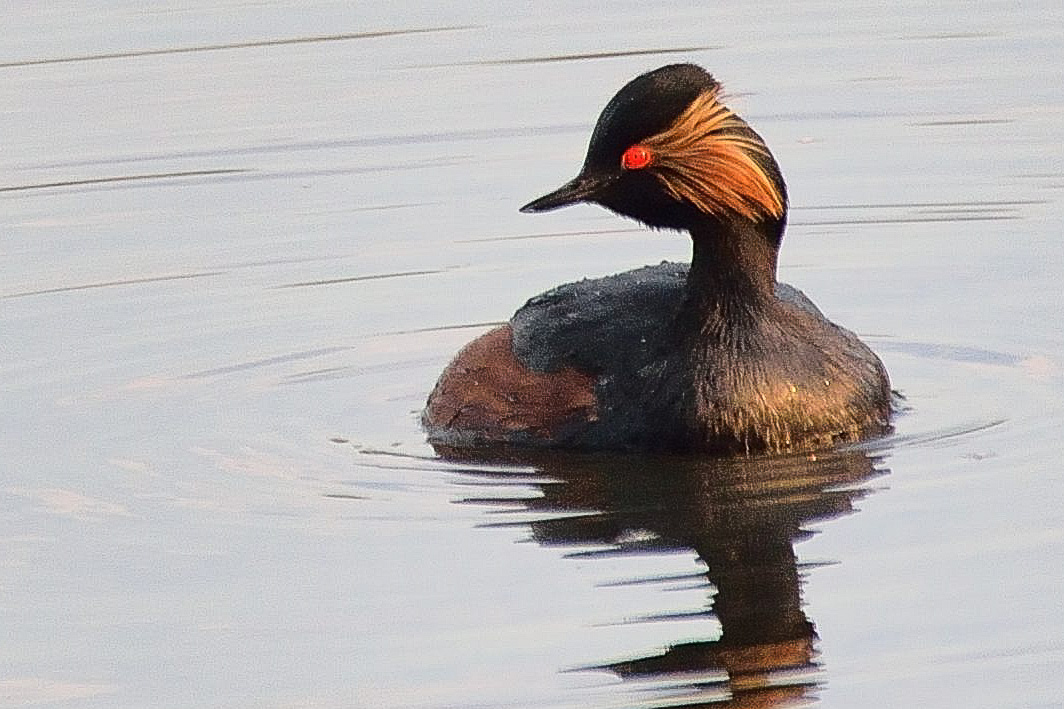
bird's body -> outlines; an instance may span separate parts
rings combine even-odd
[[[463,349],[440,377],[422,417],[433,443],[454,448],[490,444],[727,453],[815,448],[885,430],[890,415],[890,388],[882,363],[854,334],[830,322],[800,291],[775,281],[776,257],[785,222],[786,192],[777,166],[758,135],[716,100],[719,87],[708,73],[691,65],[671,65],[632,80],[606,107],[597,125],[581,175],[562,188],[526,206],[525,211],[543,211],[579,201],[593,201],[655,227],[689,231],[694,247],[691,265],[666,263],[613,276],[564,285],[530,300],[507,324],[486,334]]]

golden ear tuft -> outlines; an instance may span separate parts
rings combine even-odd
[[[760,159],[772,160],[769,150],[750,128],[729,109],[718,102],[718,91],[714,89],[703,93],[693,101],[668,129],[640,142],[654,154],[653,172],[668,192],[677,199],[688,201],[702,211],[718,216],[734,213],[753,221],[782,217],[785,209],[784,198],[778,187],[762,166]]]

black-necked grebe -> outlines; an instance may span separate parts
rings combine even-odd
[[[759,135],[720,102],[720,86],[709,73],[692,64],[665,66],[631,80],[605,107],[594,130],[582,170],[571,182],[521,208],[525,212],[546,211],[578,202],[594,202],[653,227],[689,231],[693,244],[692,264],[663,263],[612,276],[563,285],[529,300],[506,325],[490,331],[462,349],[440,377],[422,416],[432,444],[455,447],[497,444],[719,453],[810,449],[885,431],[891,411],[891,391],[883,363],[853,333],[830,322],[800,291],[776,281],[777,257],[786,221],[787,193],[778,165]]]

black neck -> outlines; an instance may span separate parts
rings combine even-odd
[[[700,330],[740,323],[765,311],[775,302],[777,251],[773,240],[767,237],[761,226],[750,222],[728,223],[715,221],[691,228],[693,255],[687,282],[686,314],[700,322]]]

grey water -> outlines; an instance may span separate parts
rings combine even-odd
[[[733,5],[696,3],[483,3],[457,8],[406,3],[187,1],[178,3],[88,2],[31,5],[5,13],[0,41],[0,684],[0,707],[649,707],[704,706],[1059,707],[1064,655],[1064,370],[1064,13],[1057,2]],[[416,423],[436,376],[457,349],[551,285],[688,256],[685,237],[646,230],[592,206],[531,217],[516,208],[576,174],[597,112],[629,77],[671,61],[697,61],[723,81],[731,106],[763,135],[784,169],[793,203],[779,274],[879,352],[905,402],[891,436],[853,449],[808,456],[727,460],[554,455],[462,466],[436,458]]]

